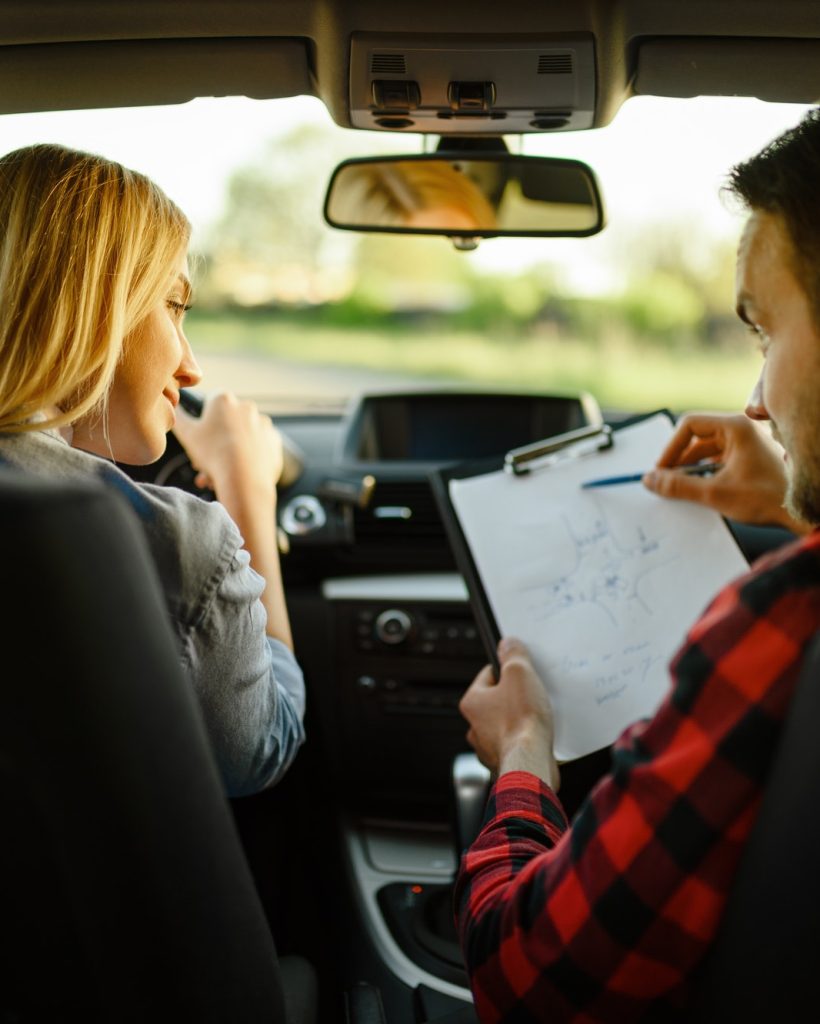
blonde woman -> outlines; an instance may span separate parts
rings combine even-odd
[[[273,424],[252,404],[225,394],[212,397],[198,420],[178,407],[180,389],[197,385],[202,376],[183,328],[192,293],[187,264],[190,224],[179,208],[148,178],[102,157],[54,145],[20,148],[0,160],[0,462],[48,477],[96,476],[125,495],[140,519],[155,560],[184,665],[195,688],[229,796],[252,793],[278,780],[303,742],[304,683],[293,653],[275,537],[276,482],[282,469],[282,442]],[[136,483],[114,463],[151,464],[164,453],[168,431],[175,431],[199,474],[199,482],[213,488],[219,501],[209,503],[178,489]]]

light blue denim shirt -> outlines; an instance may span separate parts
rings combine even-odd
[[[0,435],[0,459],[32,474],[54,478],[97,476],[121,492],[135,509],[152,551],[185,668],[199,699],[208,733],[229,796],[248,795],[276,782],[289,767],[304,739],[305,689],[301,670],[288,646],[265,635],[266,613],[260,599],[265,582],[252,568],[237,526],[220,503],[206,501],[180,489],[135,482],[112,462],[72,447],[55,431],[37,431],[22,435]]]

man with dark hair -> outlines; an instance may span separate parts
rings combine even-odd
[[[758,339],[765,362],[743,419],[708,415],[684,417],[645,485],[659,494],[696,500],[748,521],[782,523],[805,535],[755,563],[748,573],[722,590],[691,629],[670,665],[671,689],[653,718],[629,727],[615,743],[611,772],[598,783],[570,825],[556,793],[561,779],[552,752],[553,721],[547,693],[520,641],[505,637],[499,646],[500,676],[496,684],[489,667],[480,672],[460,703],[470,740],[482,761],[497,775],[482,831],[462,859],[456,890],[457,923],[480,1021],[618,1022],[668,1018],[687,1003],[693,975],[715,936],[739,861],[757,813],[775,747],[806,649],[820,626],[820,339],[820,206],[815,193],[820,174],[820,113],[814,109],[796,126],[730,173],[728,188],[749,213],[737,253],[737,310]],[[703,458],[719,458],[724,467],[710,479],[676,474],[673,468]],[[762,436],[756,422],[767,420],[782,451]]]

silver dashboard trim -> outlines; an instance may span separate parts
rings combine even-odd
[[[339,600],[444,601],[468,602],[467,588],[462,576],[456,573],[432,573],[428,574],[405,574],[374,576],[329,578],[321,582],[322,596],[327,600]]]

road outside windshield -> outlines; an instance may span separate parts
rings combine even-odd
[[[271,412],[340,407],[352,395],[381,388],[448,387],[593,394],[605,410],[741,408],[758,373],[760,356],[733,313],[734,254],[743,218],[718,195],[726,170],[799,120],[806,107],[741,99],[629,100],[608,128],[506,140],[513,152],[585,159],[599,175],[607,212],[607,228],[592,239],[485,239],[475,252],[457,252],[448,239],[350,233],[327,227],[321,214],[326,184],[337,162],[351,156],[425,151],[424,138],[341,129],[314,97],[281,100],[205,99],[174,107],[4,116],[3,151],[36,142],[58,142],[101,153],[147,173],[188,213],[193,223],[195,307],[188,315],[187,330],[205,374],[202,390],[230,389],[255,398]]]

